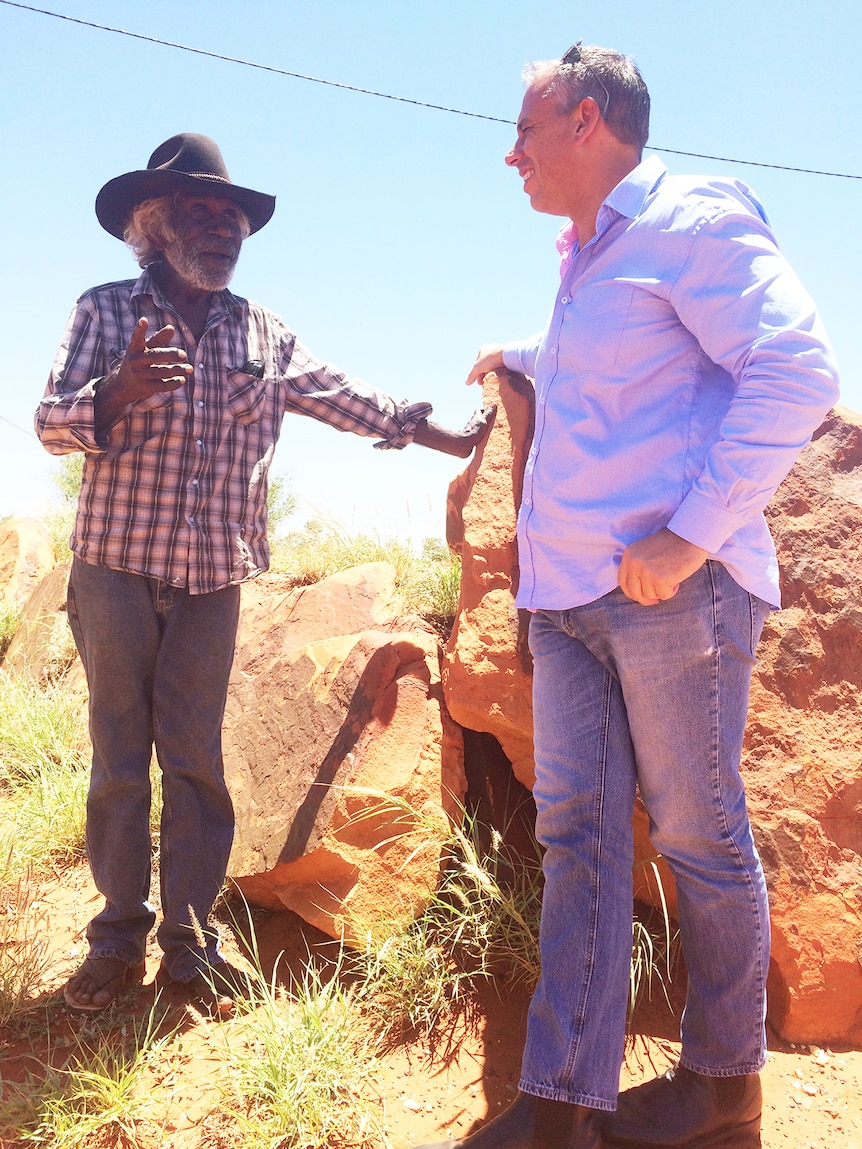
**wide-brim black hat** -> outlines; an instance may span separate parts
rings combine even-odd
[[[153,152],[146,169],[126,173],[109,181],[100,191],[96,199],[95,210],[100,223],[111,234],[122,240],[133,208],[145,200],[182,191],[190,194],[227,195],[241,206],[249,219],[251,233],[258,231],[270,220],[275,208],[275,197],[236,185],[231,180],[219,148],[210,137],[192,133],[181,133],[170,138]]]

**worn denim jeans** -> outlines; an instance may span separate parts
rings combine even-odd
[[[69,582],[67,614],[88,679],[93,760],[87,808],[87,851],[95,883],[105,898],[105,908],[89,923],[87,935],[92,956],[117,956],[131,964],[144,958],[146,938],[157,917],[149,901],[151,865],[149,768],[154,745],[162,775],[163,802],[160,831],[160,872],[162,919],[157,935],[166,971],[177,980],[186,981],[199,970],[220,961],[217,933],[206,921],[225,878],[234,829],[233,807],[223,777],[221,730],[239,613],[239,586],[199,596],[151,578],[86,564],[75,558]],[[196,935],[195,918],[204,932],[204,947]]]
[[[683,949],[688,973],[688,994],[682,1022],[682,1064],[712,1077],[758,1072],[765,1060],[765,982],[769,959],[769,921],[765,880],[752,836],[739,769],[754,652],[769,606],[739,587],[721,564],[710,562],[682,584],[674,599],[644,608],[616,590],[584,607],[533,614],[529,636],[533,655],[537,831],[545,850],[545,888],[541,929],[542,975],[530,1008],[521,1087],[527,1093],[607,1110],[615,1109],[624,1041],[632,935],[632,812],[637,785],[649,814],[653,847],[665,857],[676,879]]]

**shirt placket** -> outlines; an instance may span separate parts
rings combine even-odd
[[[188,357],[194,368],[194,375],[188,387],[190,392],[189,404],[191,416],[186,458],[182,470],[182,477],[178,492],[177,533],[173,549],[171,582],[177,585],[187,586],[192,593],[201,592],[203,525],[200,520],[202,489],[207,458],[207,420],[208,364],[205,352],[206,331],[198,344],[186,323],[178,316],[178,323]]]
[[[571,306],[575,281],[583,275],[589,265],[592,247],[588,245],[585,249],[573,251],[567,268],[564,273],[550,321],[539,354],[536,372],[536,402],[534,435],[525,466],[521,511],[522,551],[526,550],[530,557],[530,572],[535,588],[536,576],[535,561],[530,540],[530,532],[535,509],[536,494],[534,472],[548,418],[548,395],[559,370],[559,360],[562,330],[567,308]]]

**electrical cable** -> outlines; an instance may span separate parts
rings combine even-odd
[[[0,0],[0,4],[51,17],[84,26],[199,55],[220,61],[233,63],[279,75],[424,108],[514,126],[515,121],[499,117],[431,103],[287,70],[199,48],[85,20],[18,2],[18,0]],[[650,149],[658,152],[725,163],[757,167],[774,170],[844,179],[862,180],[862,175],[829,171],[685,151],[649,144]]]

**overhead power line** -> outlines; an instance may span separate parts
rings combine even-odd
[[[37,437],[32,430],[27,430],[3,415],[0,415],[0,420],[17,430],[30,437],[36,439]]]
[[[514,125],[515,121],[499,117],[436,104],[296,72],[163,39],[78,18],[10,0],[0,0],[0,4],[59,19],[72,23],[203,56],[288,77],[424,108],[510,125]],[[681,156],[796,173],[862,181],[862,175],[821,170],[678,150],[650,144],[652,150]]]

